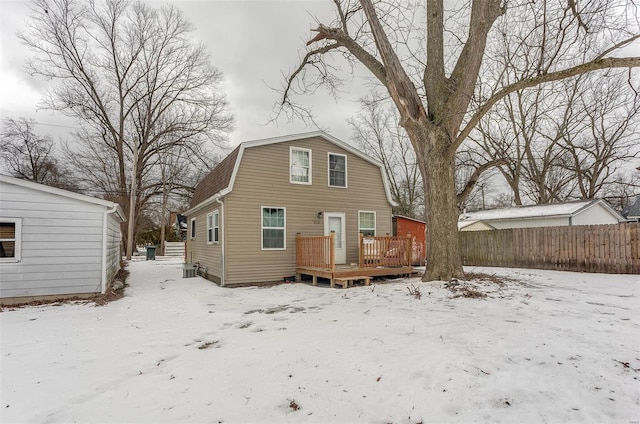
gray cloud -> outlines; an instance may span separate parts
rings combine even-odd
[[[329,1],[207,1],[179,0],[174,2],[195,26],[194,37],[206,45],[211,55],[211,63],[225,74],[224,88],[236,121],[236,131],[229,137],[232,145],[248,140],[314,130],[300,121],[289,122],[283,116],[276,122],[269,122],[274,115],[273,105],[278,101],[278,93],[270,87],[280,88],[285,80],[283,76],[295,68],[304,54],[304,44],[313,36],[310,30],[316,26],[315,18],[327,23],[332,20],[333,12]],[[68,118],[42,111],[36,114],[37,101],[53,83],[31,77],[24,72],[24,63],[30,52],[18,41],[15,32],[23,28],[29,8],[21,1],[0,1],[0,69],[1,75],[0,94],[11,94],[0,102],[0,117],[30,116],[42,122],[64,125],[74,125]],[[369,90],[357,80],[345,82],[344,93],[337,101],[323,91],[297,99],[303,104],[313,108],[319,126],[346,141],[350,133],[346,119],[358,111],[357,99]],[[56,127],[45,127],[41,131],[63,136],[66,129]],[[152,0],[153,5],[161,6],[162,2]],[[15,92],[24,92],[22,97]]]

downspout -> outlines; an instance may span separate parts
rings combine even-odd
[[[216,202],[220,205],[220,213],[218,225],[219,227],[219,238],[223,239],[220,244],[221,248],[220,265],[221,272],[220,274],[221,286],[224,287],[225,285],[225,275],[226,271],[225,256],[225,252],[226,238],[224,232],[225,219],[224,212],[224,202],[219,199],[221,198],[216,198]]]
[[[107,257],[107,242],[108,216],[116,211],[118,207],[118,204],[116,204],[110,209],[108,209],[103,212],[103,221],[102,244],[102,271],[101,275],[102,281],[101,286],[101,294],[105,294],[106,290],[107,282],[107,263],[106,265]]]

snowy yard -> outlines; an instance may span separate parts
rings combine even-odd
[[[488,283],[482,286],[488,298],[455,298],[443,283],[428,284],[412,279],[344,290],[293,284],[264,288],[225,289],[199,278],[181,279],[181,263],[169,261],[132,262],[125,298],[101,307],[90,304],[67,304],[4,310],[1,314],[0,422],[96,422],[317,423],[564,422],[601,422],[638,423],[640,419],[640,277],[491,268],[473,271],[510,276],[518,280],[503,287]],[[407,285],[419,286],[421,298],[409,295]]]

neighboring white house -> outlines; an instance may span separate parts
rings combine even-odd
[[[482,221],[474,220],[470,220],[462,220],[458,221],[458,231],[477,231],[494,230],[494,227]]]
[[[461,214],[458,225],[460,231],[478,230],[480,226],[486,225],[495,229],[562,226],[614,224],[626,221],[607,202],[601,199],[571,202],[559,204],[552,204],[514,207],[501,209],[485,210]]]
[[[124,220],[122,209],[115,203],[0,174],[0,302],[6,303],[32,297],[83,295],[104,292],[120,268],[121,224]]]

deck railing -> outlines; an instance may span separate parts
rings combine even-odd
[[[296,238],[296,257],[297,267],[308,267],[328,269],[335,272],[335,233],[332,232],[329,236],[301,236],[299,233]]]
[[[412,236],[388,236],[364,237],[361,233],[359,247],[359,268],[396,267],[411,266],[412,260]],[[296,238],[296,261],[297,267],[308,267],[325,269],[335,271],[335,232],[327,236],[302,236],[298,234]]]
[[[411,236],[364,236],[360,233],[359,268],[392,267],[411,266],[412,260],[412,243]]]

